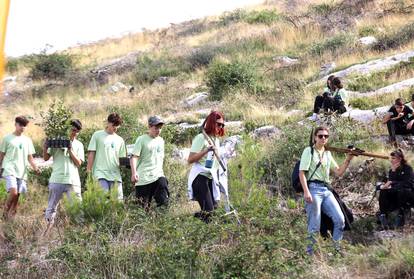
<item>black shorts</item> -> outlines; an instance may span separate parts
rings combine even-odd
[[[136,197],[141,205],[146,208],[150,206],[153,196],[157,204],[157,206],[168,205],[169,198],[168,183],[167,179],[165,177],[161,177],[155,181],[149,184],[137,186],[135,186],[135,191]]]

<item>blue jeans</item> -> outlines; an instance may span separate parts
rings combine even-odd
[[[123,199],[123,193],[122,182],[113,181],[109,181],[103,178],[99,178],[98,181],[104,191],[111,191],[111,189],[115,187],[117,192],[118,200],[122,201]]]
[[[310,243],[307,249],[308,253],[313,253],[313,246],[316,242],[315,238],[315,234],[319,233],[320,229],[321,219],[321,213],[322,211],[332,219],[334,226],[333,235],[333,239],[335,248],[339,249],[339,242],[343,237],[343,232],[345,225],[345,219],[340,207],[333,194],[324,184],[320,183],[310,182],[308,186],[312,197],[313,201],[312,203],[306,203],[305,207],[307,215],[308,227],[308,232]]]

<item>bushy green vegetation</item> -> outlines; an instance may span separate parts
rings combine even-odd
[[[211,98],[214,100],[221,100],[225,94],[228,94],[232,90],[239,88],[245,89],[254,94],[262,91],[262,86],[260,83],[260,79],[256,70],[253,64],[245,62],[241,62],[237,61],[228,63],[217,60],[210,65],[206,74],[206,83],[210,90]]]
[[[414,23],[409,23],[402,28],[397,30],[390,34],[385,34],[381,37],[379,38],[377,43],[375,43],[372,47],[373,50],[382,51],[393,48],[396,48],[402,46],[407,43],[413,40],[414,38]]]
[[[351,36],[347,34],[343,33],[337,35],[335,35],[324,40],[324,41],[316,43],[310,46],[309,52],[313,55],[321,55],[326,52],[337,52],[343,48],[344,47],[348,45],[353,41]]]
[[[238,8],[236,11],[230,12],[225,13],[220,17],[219,24],[225,26],[230,24],[236,22],[244,21],[250,24],[264,24],[269,25],[281,19],[281,16],[274,10],[255,10],[247,12]]]
[[[30,56],[30,74],[32,78],[36,80],[45,79],[64,79],[70,73],[75,70],[76,61],[76,57],[74,55],[66,53],[59,53],[47,54],[43,52],[39,54],[35,54]]]
[[[164,54],[159,57],[153,57],[147,54],[138,57],[134,75],[136,83],[151,83],[158,79],[160,76],[171,77],[176,76],[183,72],[187,72],[190,68],[188,64],[181,58],[168,55]]]

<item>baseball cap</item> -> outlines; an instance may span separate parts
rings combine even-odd
[[[155,126],[160,124],[164,124],[164,122],[160,117],[155,115],[156,116],[153,116],[149,117],[148,122],[149,125],[151,126]]]

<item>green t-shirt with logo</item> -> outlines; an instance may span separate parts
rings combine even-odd
[[[55,183],[68,184],[77,186],[81,185],[78,168],[74,163],[71,158],[67,148],[48,148],[47,153],[53,156],[52,174],[49,180],[50,183]],[[75,156],[82,161],[85,161],[84,152],[84,147],[82,143],[75,139],[72,142],[72,149]]]
[[[26,180],[27,178],[28,156],[34,154],[35,150],[31,139],[24,135],[18,136],[13,134],[9,134],[3,138],[3,140],[0,145],[0,152],[5,153],[2,164],[3,172],[2,176],[14,176],[18,178]]]
[[[135,186],[147,185],[155,181],[164,176],[163,168],[164,152],[164,140],[158,136],[154,138],[146,134],[137,138],[133,149],[132,154],[139,157],[137,164],[137,172],[139,179]]]
[[[329,184],[330,182],[329,175],[330,169],[334,169],[338,167],[337,163],[332,156],[330,151],[319,152],[316,148],[312,148],[314,149],[312,158],[311,154],[311,147],[308,147],[303,151],[300,162],[299,170],[307,171],[306,176],[307,180],[311,179],[312,180],[318,180],[323,181]],[[321,158],[322,163],[315,172],[315,169]],[[310,176],[314,173],[312,177]]]
[[[190,152],[197,153],[205,149],[209,146],[208,142],[204,135],[201,133],[194,137],[190,151]],[[215,171],[217,170],[219,165],[217,160],[214,155],[213,158],[213,164],[211,170],[211,171]],[[205,166],[206,161],[208,153],[199,160],[199,163],[204,166]],[[220,143],[218,138],[212,137],[215,146],[218,150]],[[212,177],[210,172],[202,172],[201,174],[209,178],[213,178]]]
[[[95,151],[95,157],[93,167],[93,173],[94,177],[98,179],[102,178],[111,181],[116,181],[121,182],[122,180],[120,172],[119,163],[119,158],[126,157],[126,149],[124,140],[117,134],[108,134],[105,130],[95,131],[89,143],[88,151]]]

